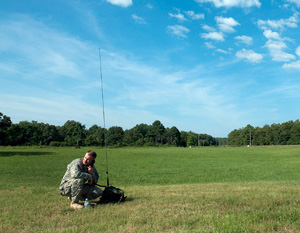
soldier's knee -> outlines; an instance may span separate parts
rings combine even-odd
[[[97,188],[96,191],[98,196],[102,196],[103,192],[102,189],[99,188],[99,187],[95,187]]]
[[[72,183],[72,187],[77,187],[82,188],[84,185],[84,180],[82,179],[75,179]]]
[[[90,190],[90,194],[94,197],[92,198],[96,198],[102,196],[103,191],[99,188],[95,186]]]

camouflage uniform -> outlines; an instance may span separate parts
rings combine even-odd
[[[97,183],[99,176],[97,171],[95,167],[94,168],[93,176],[88,173],[88,167],[82,164],[82,158],[73,160],[67,167],[67,170],[63,178],[59,187],[61,195],[70,197],[72,202],[78,202],[79,200],[83,201],[85,198],[92,199],[96,199],[102,195],[102,190],[94,185],[90,185],[86,182],[92,178],[94,183]]]

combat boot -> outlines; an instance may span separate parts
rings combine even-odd
[[[83,208],[83,205],[80,204],[72,201],[70,207],[74,209],[79,209]]]

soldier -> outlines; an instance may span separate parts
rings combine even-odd
[[[63,178],[59,187],[62,196],[68,196],[69,200],[71,200],[71,208],[76,209],[83,208],[83,204],[79,204],[79,201],[84,201],[85,198],[92,199],[96,199],[102,195],[102,190],[95,185],[98,181],[99,176],[97,171],[94,165],[96,156],[97,156],[96,152],[92,151],[88,151],[83,158],[75,159],[67,166],[67,170]]]

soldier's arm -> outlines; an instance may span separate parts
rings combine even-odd
[[[96,168],[94,166],[93,179],[94,183],[97,183],[98,182],[99,176]]]
[[[80,166],[77,162],[76,164],[72,164],[71,168],[70,169],[71,176],[76,179],[92,180],[90,179],[92,179],[92,175],[90,175],[90,174],[83,171],[82,170],[80,167]]]

